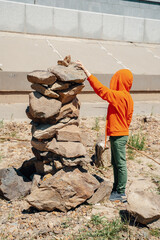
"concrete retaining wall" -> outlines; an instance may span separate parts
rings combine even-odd
[[[31,82],[30,84],[27,80],[27,73],[21,72],[0,72],[0,92],[25,92],[34,91],[30,88]],[[134,79],[132,88],[132,92],[140,92],[138,91],[147,92],[160,92],[160,86],[159,75],[134,75]],[[93,73],[105,86],[109,87],[110,80],[112,76],[111,74],[99,74]],[[89,91],[93,92],[93,90],[90,85],[88,81],[85,82],[85,87],[83,90],[83,92]]]
[[[82,38],[99,39],[108,40],[131,41],[135,42],[156,43],[160,43],[160,20],[130,17],[91,12],[66,9],[34,5],[29,4],[17,3],[6,1],[0,1],[0,31],[7,31],[25,33],[40,34],[58,36],[75,37]]]

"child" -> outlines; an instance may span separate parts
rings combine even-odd
[[[113,166],[114,179],[113,188],[110,196],[110,200],[113,201],[119,200],[123,201],[125,197],[125,191],[127,180],[126,154],[125,147],[128,139],[129,131],[129,126],[131,122],[133,111],[133,101],[131,96],[129,92],[132,85],[133,80],[133,76],[131,72],[127,69],[122,69],[115,73],[112,78],[110,82],[110,88],[108,88],[99,82],[97,78],[89,73],[87,69],[82,65],[80,61],[76,61],[78,66],[83,69],[91,86],[95,92],[97,94],[104,100],[109,101],[108,111],[106,121],[106,135],[110,136],[111,150],[111,162]]]

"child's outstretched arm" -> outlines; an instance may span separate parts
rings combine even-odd
[[[118,91],[114,91],[105,86],[94,76],[86,69],[80,61],[78,61],[76,62],[78,67],[80,67],[84,71],[91,86],[97,95],[99,95],[102,99],[107,101],[112,104],[116,106],[117,105],[117,101],[120,96],[119,95]]]

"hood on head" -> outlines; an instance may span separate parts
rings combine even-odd
[[[111,77],[110,85],[110,89],[113,90],[121,91],[125,90],[129,92],[130,89],[132,85],[133,80],[133,76],[130,70],[126,69],[122,69],[118,71],[113,75],[112,79]]]

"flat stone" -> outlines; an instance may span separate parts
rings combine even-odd
[[[78,94],[79,94],[84,87],[84,84],[76,84],[78,85],[74,85],[67,89],[62,91],[58,91],[59,96],[59,100],[64,104],[68,103],[73,100],[76,96]]]
[[[0,196],[5,199],[10,200],[17,199],[21,197],[23,197],[30,193],[32,183],[18,171],[16,171],[12,166],[11,168],[1,169],[0,170]]]
[[[36,160],[41,161],[46,160],[53,161],[53,160],[58,158],[57,155],[52,152],[48,152],[47,150],[47,152],[43,152],[36,149],[32,147],[32,151],[36,158]]]
[[[56,81],[54,84],[49,86],[49,89],[53,91],[62,90],[68,89],[70,85],[69,83],[65,83],[60,81]]]
[[[62,169],[59,171],[54,175],[48,179],[47,179],[43,182],[42,183],[39,188],[32,192],[26,199],[28,203],[40,210],[53,211],[54,209],[58,209],[62,211],[70,210],[70,209],[74,208],[80,204],[84,202],[89,198],[90,198],[99,185],[99,182],[91,175],[87,172],[82,172],[77,168],[73,169],[65,168],[67,169]]]
[[[108,182],[104,180],[105,181],[101,182],[99,187],[90,199],[86,201],[90,204],[95,204],[101,201],[106,197],[110,198],[109,197],[112,189],[112,185],[114,185],[112,183],[108,181]]]
[[[39,139],[47,139],[51,138],[55,136],[57,130],[62,128],[71,124],[76,124],[76,125],[78,124],[76,119],[69,119],[69,120],[66,124],[62,123],[58,123],[53,125],[54,124],[42,124],[38,125],[38,126],[34,124],[33,126],[32,124],[32,134],[34,138]]]
[[[160,196],[152,193],[153,192],[148,192],[139,191],[135,192],[129,192],[127,199],[128,203],[127,210],[130,214],[134,216],[137,222],[144,224],[148,224],[156,220],[160,219]]]
[[[56,66],[49,70],[49,71],[57,76],[57,78],[64,82],[70,82],[81,83],[85,81],[86,77],[86,76],[83,70],[77,67],[76,64],[71,64],[67,67],[59,65]]]
[[[86,150],[82,143],[76,142],[58,142],[54,137],[52,141],[48,143],[46,148],[50,151],[56,153],[58,155],[63,156],[67,158],[72,158],[81,156],[85,156],[86,154]]]
[[[75,125],[68,125],[70,126],[66,126],[60,129],[56,130],[56,137],[57,141],[61,141],[76,142],[81,142],[81,133],[79,127]]]
[[[48,141],[44,141],[38,140],[34,138],[32,138],[31,143],[32,146],[36,149],[40,151],[47,152],[48,151],[47,147]]]
[[[58,98],[59,96],[57,93],[42,85],[37,83],[35,83],[31,85],[31,88],[35,90],[45,96],[52,98]]]
[[[79,100],[76,98],[75,97],[72,101],[72,102],[69,103],[62,106],[59,112],[55,117],[54,115],[53,122],[57,122],[61,120],[61,119],[68,118],[68,117],[71,118],[78,118],[79,114],[80,104]]]
[[[56,79],[55,75],[48,71],[40,70],[36,70],[38,71],[34,71],[28,74],[27,77],[28,81],[32,83],[37,83],[49,85],[54,83],[56,80]]]
[[[44,119],[50,118],[57,114],[60,110],[62,104],[61,103],[61,102],[55,99],[47,98],[40,94],[41,93],[35,92],[33,92],[29,94],[29,112],[33,117],[34,118],[43,118],[41,119],[46,118]]]
[[[64,166],[71,167],[78,166],[82,166],[88,164],[92,161],[88,156],[86,156],[84,157],[68,158],[63,157],[62,156],[61,161],[63,165]]]

